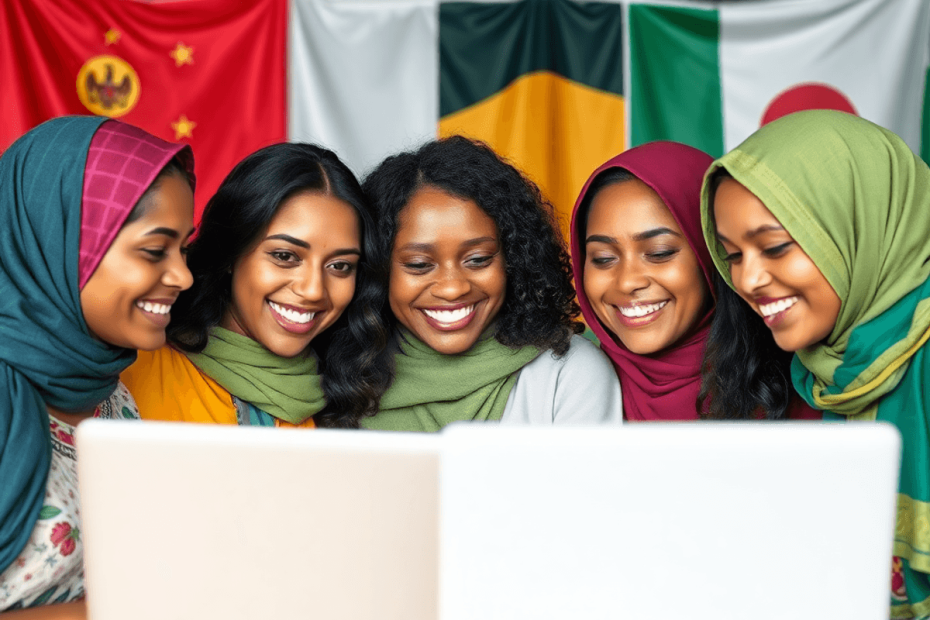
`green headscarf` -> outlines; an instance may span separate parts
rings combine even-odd
[[[823,342],[797,352],[792,365],[792,379],[796,389],[813,406],[847,418],[888,420],[900,429],[904,442],[895,553],[909,562],[909,598],[914,612],[930,613],[930,582],[912,572],[930,573],[930,397],[923,386],[930,385],[930,355],[926,346],[930,333],[930,169],[896,134],[850,114],[824,110],[795,113],[763,127],[734,150],[714,162],[706,174],[702,194],[702,223],[706,240],[717,269],[732,288],[723,248],[717,239],[712,216],[711,179],[722,167],[763,202],[819,269],[842,301],[835,328]]]
[[[279,357],[252,339],[220,327],[215,327],[210,330],[209,342],[202,353],[187,353],[188,358],[200,369],[233,395],[255,406],[274,417],[296,425],[301,424],[321,410],[325,404],[316,357],[311,353],[290,358]]]
[[[396,378],[381,400],[381,409],[376,416],[362,420],[362,426],[371,429],[405,431],[436,431],[453,422],[467,420],[484,421],[501,419],[511,390],[516,381],[516,373],[540,354],[539,350],[531,346],[513,349],[500,344],[493,336],[493,326],[483,334],[472,348],[462,354],[448,355],[439,353],[403,329],[398,335],[399,352],[394,356]]]

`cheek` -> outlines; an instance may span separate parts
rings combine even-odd
[[[328,293],[335,309],[342,311],[351,303],[355,292],[356,283],[356,279],[353,275],[352,277],[343,278],[333,277],[328,285]]]

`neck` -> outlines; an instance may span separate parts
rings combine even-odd
[[[71,426],[75,426],[82,421],[93,416],[96,410],[96,407],[89,411],[75,412],[64,412],[53,407],[47,405],[47,410],[52,417]]]

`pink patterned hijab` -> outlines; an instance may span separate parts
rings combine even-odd
[[[711,275],[714,268],[702,234],[700,215],[700,197],[703,175],[714,159],[702,151],[674,142],[653,142],[630,149],[608,161],[592,173],[578,197],[572,216],[571,254],[578,299],[585,319],[600,341],[601,347],[613,362],[621,382],[625,418],[629,420],[692,420],[698,417],[695,405],[701,382],[700,369],[713,310],[703,317],[695,330],[671,348],[649,356],[632,353],[610,332],[599,321],[584,292],[585,230],[580,230],[586,215],[580,208],[583,203],[587,209],[590,202],[584,200],[590,186],[597,176],[608,169],[621,168],[633,174],[656,192],[671,212],[696,256],[709,291],[713,294]]]
[[[112,243],[133,208],[164,167],[177,154],[193,180],[193,155],[189,146],[167,142],[131,125],[113,120],[103,122],[91,139],[85,167],[82,198],[79,267],[79,289],[83,289]]]

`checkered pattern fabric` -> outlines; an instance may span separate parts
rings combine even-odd
[[[82,201],[79,270],[79,288],[84,287],[115,238],[132,209],[163,168],[175,154],[179,154],[189,173],[193,176],[193,156],[189,146],[167,142],[131,125],[110,119],[101,125],[91,140],[84,173]]]

